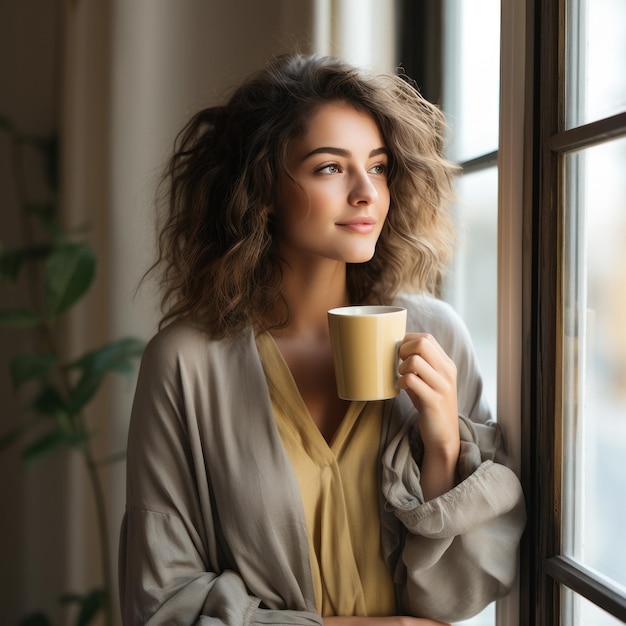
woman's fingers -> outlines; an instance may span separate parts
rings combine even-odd
[[[398,387],[406,390],[420,413],[419,428],[425,446],[435,449],[441,449],[451,446],[455,446],[458,439],[458,420],[456,374],[456,366],[433,336],[422,333],[411,333],[406,335],[399,349],[399,356],[402,361],[398,368]]]
[[[456,366],[434,338],[427,334],[407,334],[399,348],[399,357],[401,361],[397,372],[406,379],[404,388],[412,389],[420,395],[428,395],[429,390],[446,393],[456,392]]]

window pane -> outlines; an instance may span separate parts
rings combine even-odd
[[[475,173],[463,175],[458,179],[457,188],[458,201],[455,210],[459,242],[452,267],[445,285],[444,296],[464,319],[472,336],[485,382],[485,391],[491,407],[495,411],[496,403],[497,373],[496,365],[497,354],[497,168],[492,167]]]
[[[626,514],[626,188],[626,139],[619,139],[567,156],[566,247],[565,279],[564,396],[564,467],[563,508],[564,552],[622,585],[626,585],[626,535],[623,531]]]
[[[614,617],[583,597],[576,594],[571,590],[563,586],[561,595],[562,597],[561,626],[621,626],[623,622]]]
[[[450,129],[448,159],[461,163],[497,151],[499,138],[500,38],[500,0],[444,0],[444,64],[443,107]],[[454,212],[459,240],[452,268],[446,278],[443,295],[464,319],[472,336],[483,375],[487,399],[495,414],[497,382],[497,168],[493,166],[482,170],[467,170],[457,181],[457,201]],[[493,626],[496,622],[494,603],[473,618],[457,624],[465,626]]]
[[[622,0],[571,0],[568,4],[567,79],[567,110],[566,121],[568,128],[600,119],[620,112],[626,109],[626,73],[623,69],[623,63],[626,58],[626,2]]]
[[[495,623],[495,603],[492,603],[478,615],[470,619],[459,622],[455,622],[452,626],[493,626]]]
[[[497,150],[498,144],[499,92],[500,0],[445,0],[444,57],[444,109],[452,126],[451,149],[450,158],[460,162]]]

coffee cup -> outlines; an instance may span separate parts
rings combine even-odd
[[[398,306],[348,306],[328,310],[328,318],[338,396],[344,400],[376,400],[392,398],[398,395],[399,391],[396,385],[398,361],[398,347],[406,332],[406,309]]]

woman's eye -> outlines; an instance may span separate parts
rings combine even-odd
[[[334,163],[330,164],[328,164],[321,167],[317,170],[318,173],[325,174],[336,174],[340,172],[341,171],[338,165]]]
[[[374,174],[376,174],[381,175],[386,173],[387,172],[387,168],[385,164],[378,164],[374,166],[369,170]]]

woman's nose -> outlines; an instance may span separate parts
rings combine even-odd
[[[355,177],[349,196],[349,203],[355,206],[371,204],[376,201],[378,197],[378,193],[376,188],[370,179],[366,172]]]

